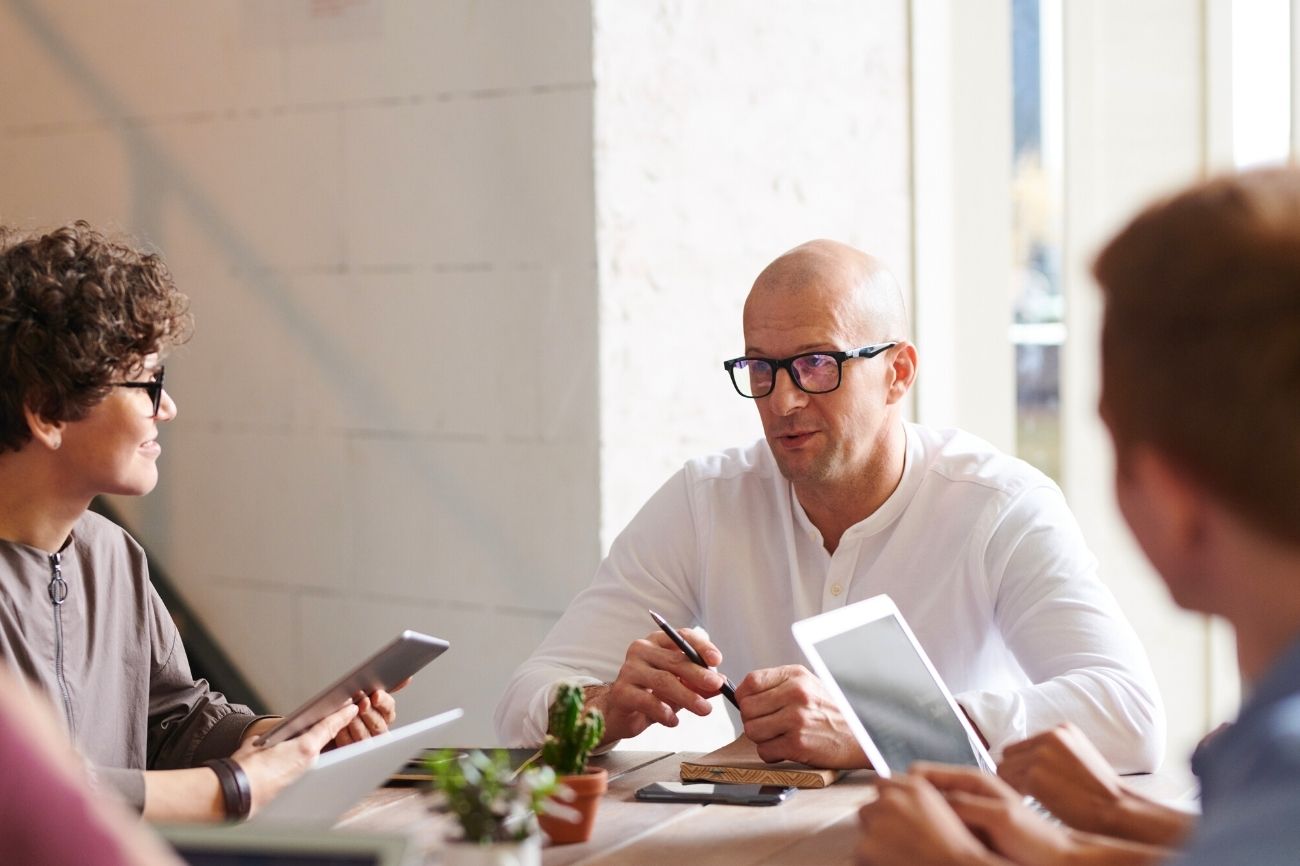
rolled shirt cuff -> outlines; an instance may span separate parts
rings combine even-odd
[[[254,716],[241,713],[229,713],[218,720],[204,737],[195,752],[191,762],[193,766],[201,766],[211,759],[229,757],[238,749],[248,728],[260,720],[270,718],[279,718],[279,716],[269,715]]]

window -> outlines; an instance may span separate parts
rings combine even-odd
[[[1059,5],[1051,0],[1012,0],[1012,269],[1010,338],[1014,346],[1016,395],[1016,438],[1018,455],[1059,480],[1061,459],[1060,362],[1066,334],[1065,303],[1062,281],[1062,208],[1061,41]]]
[[[1232,7],[1232,121],[1233,164],[1240,168],[1287,161],[1291,150],[1291,16],[1289,0],[1234,0]]]

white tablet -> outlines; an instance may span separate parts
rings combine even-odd
[[[905,772],[914,760],[922,760],[974,766],[993,773],[996,768],[983,743],[939,676],[894,603],[887,595],[881,595],[792,624],[792,632],[812,667],[826,685],[875,770],[882,776]]]
[[[264,827],[244,825],[164,825],[155,828],[188,866],[412,866],[420,862],[405,836],[322,831],[318,828]]]
[[[329,715],[350,703],[358,692],[369,694],[379,689],[391,689],[403,680],[413,675],[449,648],[447,641],[407,629],[376,653],[300,706],[257,740],[255,745],[270,746],[298,735]]]
[[[324,753],[316,761],[304,774],[285,788],[251,817],[247,824],[291,824],[330,827],[349,809],[367,795],[374,791],[413,756],[434,745],[438,734],[436,729],[461,717],[464,711],[457,708]]]

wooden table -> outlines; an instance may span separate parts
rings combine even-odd
[[[695,866],[714,864],[766,864],[849,863],[856,834],[856,809],[872,795],[871,773],[854,773],[828,789],[800,790],[788,802],[772,807],[655,803],[634,801],[634,790],[656,781],[677,781],[679,762],[700,757],[697,753],[613,751],[592,761],[610,772],[610,787],[600,806],[592,839],[586,843],[545,848],[543,855],[544,866],[573,866],[591,864],[676,864]],[[421,792],[411,788],[385,788],[371,795],[342,819],[339,829],[411,833],[418,847],[430,853],[441,847],[441,840],[449,828],[448,817],[431,815],[423,805]]]
[[[675,866],[750,866],[754,864],[848,864],[857,838],[857,807],[874,796],[873,773],[856,771],[829,788],[800,790],[788,801],[775,807],[651,803],[634,801],[635,790],[654,781],[677,781],[679,762],[700,757],[695,753],[613,751],[592,761],[610,771],[610,787],[600,806],[592,839],[582,844],[547,847],[542,854],[545,866],[668,864]],[[423,805],[421,792],[410,788],[384,788],[369,797],[340,821],[340,829],[409,833],[428,855],[439,849],[449,828],[449,817],[431,815]],[[1187,787],[1176,773],[1128,779],[1153,796],[1173,799]]]

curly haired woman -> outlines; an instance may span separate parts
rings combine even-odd
[[[35,694],[54,703],[69,736],[101,784],[109,783],[152,820],[210,820],[245,817],[305,770],[323,746],[347,743],[385,730],[395,715],[393,698],[381,690],[329,717],[301,736],[272,747],[259,749],[251,743],[274,720],[259,718],[193,677],[175,626],[149,579],[144,552],[123,529],[86,509],[97,494],[146,495],[158,482],[159,426],[175,417],[178,408],[163,386],[162,355],[190,336],[188,305],[161,259],[78,222],[44,234],[23,235],[0,229],[0,660],[23,676]]]

